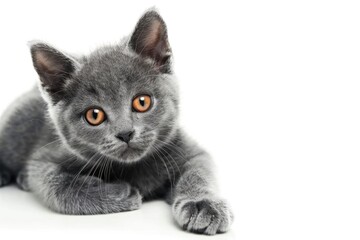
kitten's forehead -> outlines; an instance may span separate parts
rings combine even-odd
[[[95,88],[99,90],[104,90],[108,91],[110,89],[119,91],[120,90],[126,91],[136,87],[145,83],[150,79],[155,78],[158,73],[150,64],[146,63],[143,59],[126,52],[126,49],[119,47],[107,47],[98,50],[86,58],[84,60],[83,65],[77,75],[84,83],[84,85],[90,89]]]

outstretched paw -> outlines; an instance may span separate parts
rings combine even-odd
[[[190,200],[186,199],[182,199],[175,202],[173,206],[173,212],[176,220],[183,228],[185,230],[192,232],[210,235],[213,235],[217,233],[226,232],[229,228],[233,220],[233,215],[230,209],[226,203],[221,200],[209,199],[205,199],[197,201]]]
[[[0,187],[10,184],[11,180],[11,174],[9,172],[5,171],[0,171]]]

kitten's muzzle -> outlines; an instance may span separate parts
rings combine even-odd
[[[126,143],[130,143],[128,142],[133,138],[134,134],[135,131],[133,130],[130,131],[122,132],[116,135],[117,138],[122,141]]]

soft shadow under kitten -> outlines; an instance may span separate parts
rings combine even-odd
[[[140,208],[142,201],[157,198],[164,198],[171,205],[174,217],[179,225],[188,231],[212,235],[221,232],[227,231],[233,220],[233,216],[227,204],[216,195],[210,157],[184,134],[178,124],[179,100],[177,87],[171,64],[172,56],[164,21],[156,11],[150,10],[141,17],[133,33],[118,45],[99,48],[88,56],[75,57],[60,51],[44,43],[32,43],[31,48],[32,60],[39,77],[39,86],[21,97],[8,109],[3,117],[0,132],[0,187],[16,181],[20,188],[31,191],[51,209],[64,214],[100,214],[134,210]]]

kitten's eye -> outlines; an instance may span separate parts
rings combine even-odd
[[[93,108],[86,111],[85,115],[86,120],[90,125],[97,126],[104,122],[106,118],[105,112],[102,110],[97,108]]]
[[[140,95],[135,98],[134,99],[132,105],[133,109],[138,112],[145,112],[149,110],[151,106],[151,97],[148,95]]]

